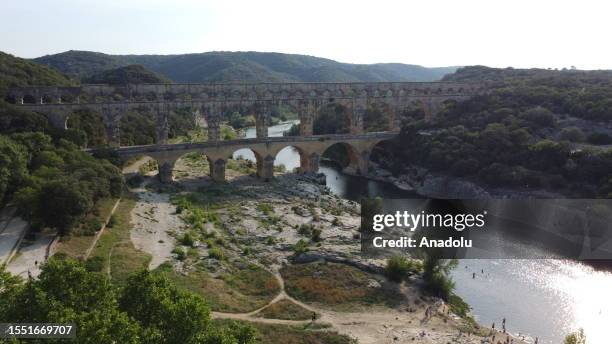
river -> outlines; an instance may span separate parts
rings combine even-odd
[[[533,341],[537,336],[541,344],[561,344],[565,335],[580,328],[584,328],[589,344],[612,344],[612,336],[610,326],[612,322],[612,273],[597,271],[589,266],[574,261],[543,259],[523,260],[501,259],[472,259],[461,260],[458,268],[453,271],[452,276],[456,284],[456,293],[471,305],[473,315],[481,325],[490,326],[494,321],[497,329],[501,327],[502,318],[506,318],[507,329],[512,333],[525,335],[527,339]],[[401,190],[390,184],[344,174],[336,167],[322,163],[319,170],[326,175],[327,186],[336,194],[344,198],[357,200],[362,196],[379,196],[385,198],[414,198],[415,194]],[[288,171],[300,165],[299,153],[291,146],[280,151],[275,160],[275,165],[284,164]],[[292,121],[269,127],[269,136],[279,136],[298,121]],[[255,157],[249,149],[243,149],[234,153],[234,157],[240,156],[254,161]],[[255,137],[255,128],[248,128],[245,137],[250,138]],[[472,278],[475,271],[477,278]]]

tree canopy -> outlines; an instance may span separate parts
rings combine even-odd
[[[77,328],[77,336],[74,342],[86,344],[122,343],[199,344],[255,344],[256,332],[252,327],[235,323],[228,326],[216,326],[211,322],[209,308],[206,302],[200,296],[179,290],[162,275],[142,270],[129,278],[125,287],[120,289],[112,285],[106,275],[87,271],[83,263],[72,259],[52,258],[43,267],[39,278],[24,281],[4,271],[4,267],[0,266],[0,322],[29,322],[75,324]],[[29,343],[60,343],[65,340],[28,340]]]

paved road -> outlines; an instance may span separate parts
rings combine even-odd
[[[27,222],[18,217],[14,217],[15,209],[6,207],[0,211],[0,264],[6,263],[21,237],[25,232],[28,226]]]
[[[55,231],[46,231],[41,233],[37,233],[34,242],[26,244],[28,245],[22,244],[16,257],[11,260],[7,267],[7,271],[11,272],[14,275],[19,275],[24,278],[28,276],[28,271],[31,273],[32,277],[37,277],[40,273],[40,266],[45,262],[46,258],[47,249],[56,236]]]

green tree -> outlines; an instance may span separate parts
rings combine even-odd
[[[139,334],[141,330],[137,323],[132,322],[127,315],[118,309],[114,289],[104,275],[87,272],[82,263],[75,260],[63,260],[52,258],[43,268],[38,280],[30,279],[24,284],[18,283],[5,283],[2,289],[4,304],[0,311],[0,322],[35,322],[74,323],[78,330],[76,343],[88,344],[101,343],[105,344],[118,343],[136,344],[141,343]],[[44,343],[62,343],[62,340],[45,340]],[[5,299],[6,294],[11,296]]]
[[[452,294],[455,285],[449,273],[458,265],[458,260],[454,259],[441,259],[432,254],[426,254],[423,260],[423,278],[425,282],[426,289],[433,293],[433,294],[448,301]]]
[[[28,173],[27,166],[27,153],[23,146],[18,144],[6,136],[0,135],[0,204],[2,203],[8,193],[13,192],[18,185],[22,182]]]
[[[91,209],[93,205],[93,201],[90,195],[88,195],[88,187],[71,178],[65,178],[47,183],[42,187],[39,196],[40,207],[38,216],[46,225],[57,228],[61,234],[66,234],[73,225],[85,215],[85,213]]]
[[[163,343],[195,343],[197,338],[210,327],[210,311],[204,300],[192,294],[180,291],[167,280],[164,276],[150,273],[146,269],[130,277],[119,300],[120,307],[149,331],[149,336],[156,338],[161,338]]]

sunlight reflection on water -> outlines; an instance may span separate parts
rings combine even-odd
[[[566,334],[579,328],[584,328],[589,344],[607,344],[611,343],[608,328],[612,322],[612,298],[609,294],[612,290],[612,273],[597,271],[586,265],[570,261],[560,260],[462,260],[459,268],[453,272],[453,277],[457,283],[457,294],[461,296],[474,308],[473,312],[478,321],[487,326],[493,322],[500,323],[503,317],[507,318],[508,329],[513,333],[518,334],[519,330],[533,338],[537,336],[540,343],[561,344]],[[477,273],[476,278],[472,278],[473,271]]]

